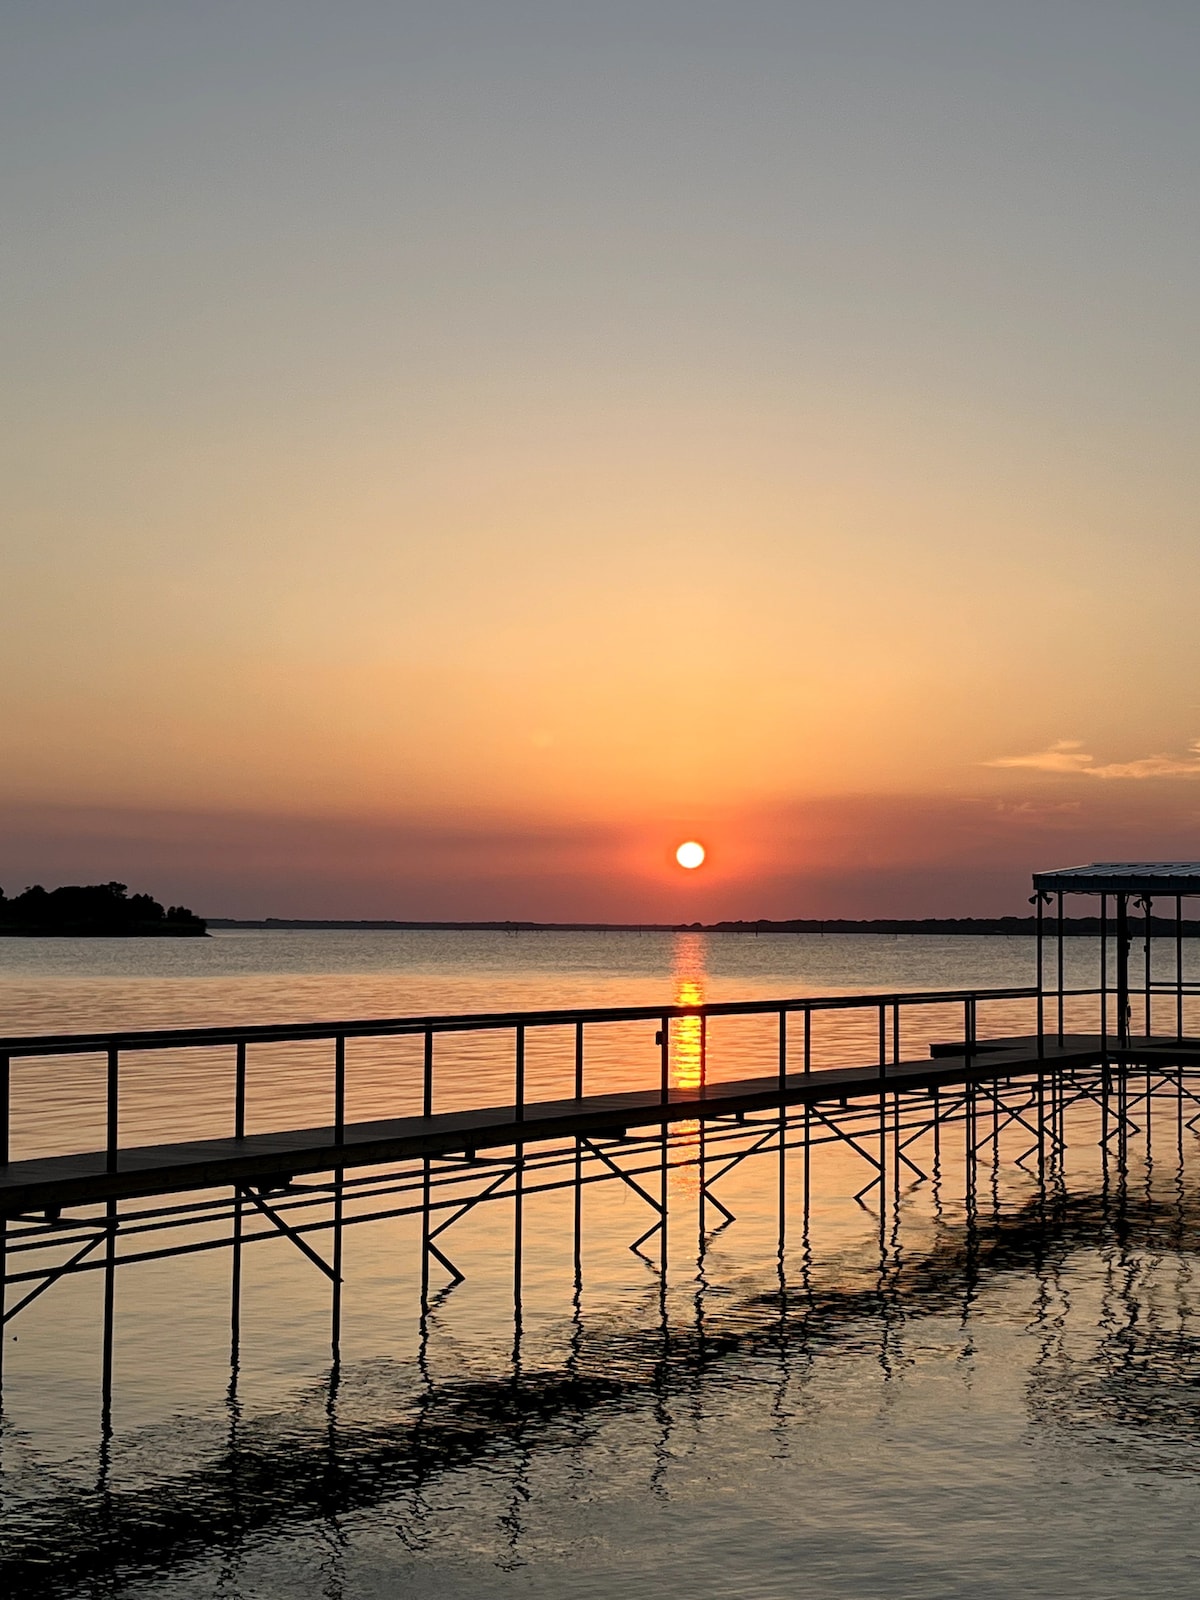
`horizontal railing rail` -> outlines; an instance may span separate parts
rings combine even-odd
[[[870,1009],[881,1004],[907,1006],[1037,998],[1035,986],[1004,988],[863,993],[852,995],[662,1004],[640,1006],[443,1014],[280,1024],[259,1024],[85,1033],[0,1036],[0,1056],[17,1057],[105,1052],[111,1049],[134,1051],[260,1043],[448,1032],[486,1031],[592,1023],[647,1021],[665,1017],[772,1015],[787,1012]],[[1091,995],[1096,989],[1065,990],[1066,994]]]

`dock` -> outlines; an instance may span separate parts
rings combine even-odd
[[[941,1047],[925,1058],[751,1078],[688,1088],[670,1085],[664,1098],[659,1088],[352,1123],[118,1149],[115,1155],[103,1150],[8,1163],[0,1169],[0,1216],[11,1217],[90,1204],[249,1184],[284,1187],[298,1176],[433,1158],[473,1158],[481,1151],[518,1148],[570,1138],[598,1141],[626,1139],[631,1131],[658,1130],[677,1124],[737,1119],[782,1108],[840,1106],[843,1101],[877,1101],[881,1095],[909,1095],[969,1084],[1024,1080],[1102,1061],[1200,1061],[1200,1041],[1143,1040],[1132,1050],[1107,1049],[1099,1035],[1067,1035],[1062,1042],[1029,1036],[985,1040],[969,1055],[960,1044]]]
[[[671,1205],[693,1196],[701,1257],[711,1232],[736,1222],[725,1180],[747,1158],[775,1157],[780,1259],[785,1248],[789,1161],[800,1161],[807,1208],[810,1164],[831,1145],[850,1156],[839,1180],[876,1217],[882,1241],[909,1187],[959,1174],[971,1210],[979,1162],[1007,1159],[1044,1193],[1061,1180],[1070,1125],[1096,1144],[1101,1162],[1123,1162],[1126,1145],[1166,1102],[1179,1147],[1200,1122],[1200,1038],[1185,1033],[1185,1016],[1198,987],[1184,976],[1182,895],[1200,891],[1200,868],[1185,882],[1173,867],[1160,883],[1176,896],[1174,972],[1167,981],[1151,973],[1151,895],[1146,891],[1141,1029],[1134,1030],[1127,889],[1116,900],[1115,941],[1108,940],[1107,894],[1138,879],[1088,876],[1080,889],[1069,872],[1036,882],[1036,983],[1024,986],[664,1004],[0,1037],[0,1316],[6,1325],[57,1283],[76,1274],[103,1274],[103,1415],[111,1406],[116,1274],[138,1264],[223,1248],[231,1251],[231,1360],[237,1360],[244,1249],[255,1242],[287,1239],[331,1284],[330,1352],[339,1360],[345,1228],[393,1217],[418,1219],[421,1312],[463,1279],[446,1236],[481,1204],[513,1206],[513,1315],[520,1322],[525,1202],[558,1189],[571,1192],[576,1270],[580,1271],[584,1191],[595,1182],[625,1184],[649,1222],[629,1246],[666,1279]],[[102,1066],[104,1142],[98,1147],[48,1155],[13,1149],[13,1130],[37,1120],[13,1115],[14,1084],[37,1094],[29,1063],[52,1075],[65,1057],[83,1056]],[[163,1134],[150,1143],[123,1138],[130,1062],[166,1053],[186,1084],[190,1052],[198,1072],[230,1073],[227,1132],[196,1138],[191,1106],[164,1093],[146,1109],[148,1073],[138,1072],[137,1125]],[[325,1061],[328,1121],[250,1131],[247,1090],[292,1047],[291,1060]],[[1080,989],[1065,985],[1063,893],[1101,894],[1100,982]],[[347,1114],[347,1053],[351,1041],[372,1043],[374,1106],[394,1101],[398,1113],[351,1121]],[[527,1093],[529,1041],[551,1030],[554,1063],[551,1095]],[[468,1061],[487,1061],[487,1099],[463,1106]],[[672,1194],[668,1178],[680,1167],[694,1168],[695,1182]],[[1057,907],[1052,945],[1043,924],[1052,893]],[[1109,980],[1108,951],[1116,944],[1116,983]],[[729,1058],[730,1032],[747,1023]],[[710,1024],[722,1018],[714,1056]]]

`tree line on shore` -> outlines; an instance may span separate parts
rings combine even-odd
[[[0,934],[53,935],[162,936],[204,935],[207,931],[206,923],[188,908],[177,904],[166,908],[148,893],[129,894],[126,884],[113,882],[95,885],[69,885],[50,890],[36,884],[10,899],[0,887]]]

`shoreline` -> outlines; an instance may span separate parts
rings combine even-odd
[[[712,923],[636,923],[504,921],[285,918],[237,919],[208,916],[205,920],[210,929],[273,931],[424,931],[534,933],[649,933],[879,935],[1034,937],[1037,924],[1035,917],[890,919],[814,919],[717,921]],[[1099,937],[1102,926],[1100,917],[1063,918],[1062,931],[1066,936]],[[1150,930],[1153,937],[1174,937],[1178,929],[1174,919],[1152,917]],[[1052,916],[1043,919],[1043,935],[1048,941],[1057,936],[1058,923]],[[1188,921],[1181,926],[1186,937],[1200,936],[1200,921]],[[1136,939],[1145,933],[1145,919],[1131,920],[1131,933]],[[1111,937],[1116,933],[1111,917],[1107,926]]]

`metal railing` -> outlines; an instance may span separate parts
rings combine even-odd
[[[574,1099],[585,1099],[585,1028],[622,1023],[657,1021],[658,1085],[663,1103],[670,1103],[670,1023],[676,1019],[699,1018],[705,1031],[709,1019],[723,1017],[776,1017],[778,1032],[778,1076],[781,1095],[795,1074],[789,1064],[789,1019],[802,1018],[803,1075],[813,1072],[813,1015],[834,1012],[876,1012],[878,1035],[877,1063],[881,1080],[902,1060],[902,1015],[913,1008],[962,1005],[963,1053],[969,1060],[978,1049],[978,1007],[991,1002],[1040,999],[1037,986],[1014,987],[597,1008],[580,1008],[342,1020],[326,1022],[0,1037],[0,1165],[10,1162],[11,1062],[19,1059],[97,1054],[105,1056],[105,1148],[108,1170],[116,1171],[120,1147],[122,1056],[149,1052],[234,1046],[235,1060],[232,1129],[234,1139],[245,1139],[249,1049],[253,1045],[333,1041],[333,1144],[343,1144],[346,1130],[346,1045],[348,1040],[422,1037],[421,1116],[435,1116],[435,1039],[444,1035],[511,1033],[513,1037],[513,1120],[524,1121],[526,1106],[526,1041],[530,1030],[568,1026],[574,1028]]]

